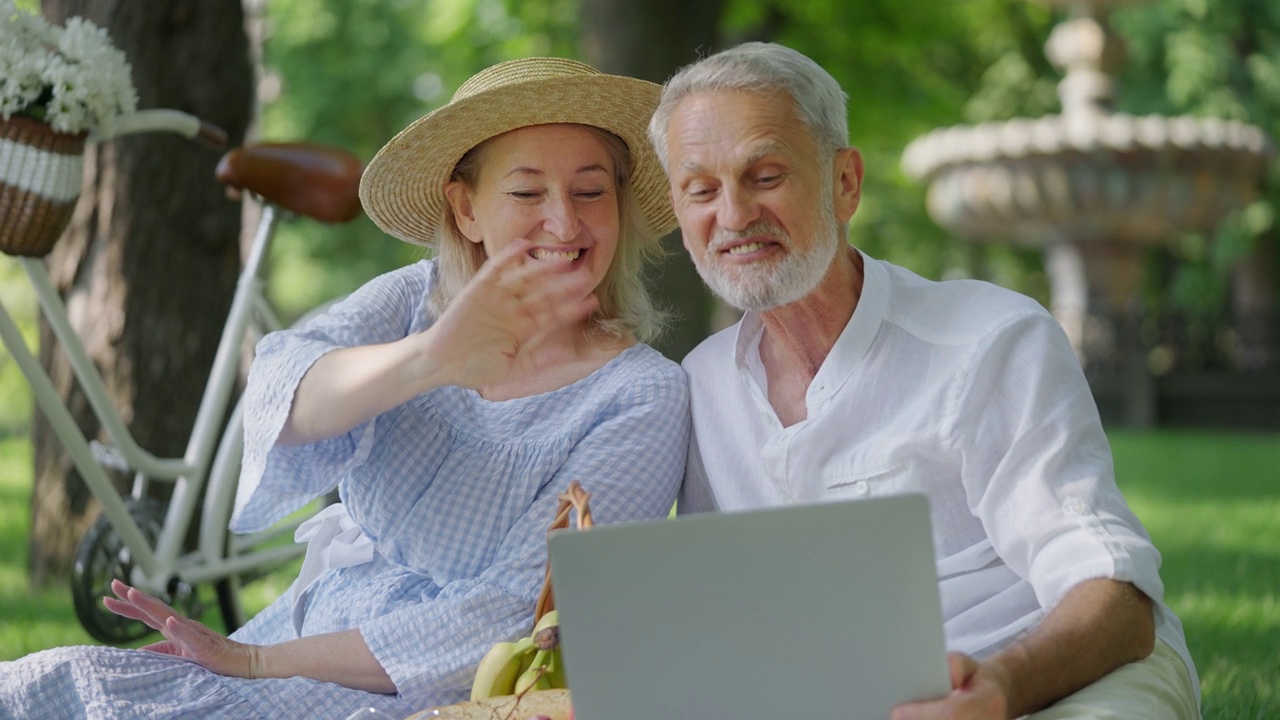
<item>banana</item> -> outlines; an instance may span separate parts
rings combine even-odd
[[[524,660],[534,647],[531,636],[514,642],[500,642],[494,645],[482,659],[477,669],[471,692],[471,700],[475,701],[492,697],[512,694]]]
[[[558,626],[558,610],[551,610],[543,615],[535,625],[532,635],[536,635],[540,631],[553,625]]]
[[[536,625],[532,634],[535,646],[541,651],[546,651],[533,661],[532,666],[542,665],[543,674],[547,679],[551,688],[568,688],[565,676],[559,641],[558,618],[558,611],[553,610],[545,614]]]
[[[532,665],[536,652],[531,651],[523,653],[522,657],[522,661],[519,668],[519,673],[522,674],[529,669]]]
[[[531,636],[537,648],[550,651],[559,647],[558,611],[550,611],[536,625]]]
[[[472,701],[507,695],[522,695],[526,692],[556,688],[567,688],[559,645],[558,611],[552,610],[539,619],[530,635],[514,642],[499,642],[482,659],[476,672],[471,694]]]
[[[550,689],[550,682],[545,667],[549,651],[538,649],[529,668],[519,675],[514,684],[514,694],[521,695],[531,690]]]
[[[567,689],[568,685],[564,670],[564,665],[561,656],[561,651],[558,647],[550,652],[545,665],[546,673],[551,688],[560,688]]]

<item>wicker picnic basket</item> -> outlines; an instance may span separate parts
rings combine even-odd
[[[571,698],[568,689],[554,689],[529,691],[521,695],[509,695],[439,707],[428,708],[412,715],[405,720],[523,720],[536,715],[543,715],[555,720],[565,720],[570,716]],[[575,516],[577,530],[589,529],[593,524],[589,503],[591,495],[575,480],[570,483],[566,491],[558,495],[560,505],[547,533],[569,529]],[[532,629],[545,614],[555,609],[550,562],[548,558],[544,582],[535,606]]]
[[[80,193],[84,150],[87,133],[71,134],[56,132],[47,124],[20,116],[14,116],[0,121],[0,252],[17,256],[42,257],[48,254],[68,224]]]
[[[585,491],[577,480],[570,483],[566,491],[558,495],[560,503],[557,513],[547,533],[569,528],[572,515],[576,512],[576,527],[580,530],[589,529],[593,524],[589,504],[591,494]],[[550,562],[548,558],[543,587],[535,608],[534,626],[546,613],[555,609]]]

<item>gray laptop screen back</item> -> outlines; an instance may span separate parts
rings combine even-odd
[[[899,701],[943,696],[949,686],[927,500],[919,494],[734,513],[683,516],[670,520],[610,525],[552,534],[548,542],[566,672],[578,720],[609,720],[829,718],[883,720]]]

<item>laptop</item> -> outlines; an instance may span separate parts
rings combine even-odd
[[[884,720],[899,702],[943,697],[950,689],[927,498],[917,494],[596,526],[590,529],[552,532],[548,544],[565,670],[577,720],[777,720],[781,718],[840,718],[850,720]]]

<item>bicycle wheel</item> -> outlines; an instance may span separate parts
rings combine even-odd
[[[101,601],[104,596],[111,595],[111,583],[115,578],[129,583],[133,564],[130,551],[108,518],[101,514],[77,544],[70,581],[74,608],[78,621],[91,636],[104,643],[123,646],[155,632],[143,623],[116,615],[105,608]],[[164,517],[164,507],[158,502],[149,498],[142,501],[126,499],[128,511],[148,543],[153,545],[158,538]],[[188,617],[199,617],[203,608],[194,589],[173,580],[167,592],[160,597]]]

